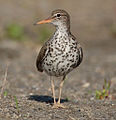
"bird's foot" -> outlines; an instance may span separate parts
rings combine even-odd
[[[54,108],[67,108],[65,106],[60,103],[53,103],[55,104],[51,107]]]

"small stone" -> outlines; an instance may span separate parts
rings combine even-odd
[[[90,83],[86,82],[86,83],[81,86],[85,88],[86,88],[90,86]]]

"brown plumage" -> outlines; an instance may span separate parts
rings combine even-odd
[[[36,66],[39,72],[43,72],[42,63],[45,57],[45,54],[47,50],[47,46],[48,45],[44,44],[40,51],[36,61]]]

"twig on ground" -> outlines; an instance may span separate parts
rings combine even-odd
[[[7,79],[8,66],[10,64],[7,64],[4,76],[3,82],[0,94],[0,100],[2,97],[3,93]]]

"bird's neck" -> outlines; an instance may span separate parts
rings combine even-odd
[[[70,33],[70,28],[66,26],[61,26],[63,25],[59,26],[61,25],[57,26],[56,27],[55,36],[56,34],[65,35],[69,35]]]

